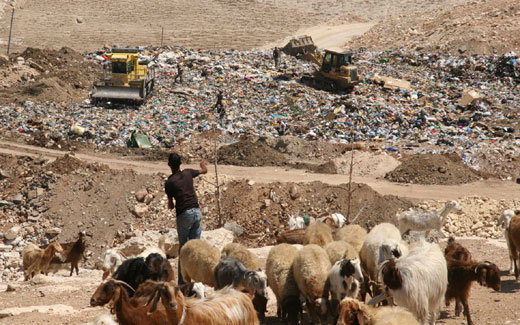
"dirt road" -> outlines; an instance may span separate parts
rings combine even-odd
[[[426,200],[446,200],[472,196],[483,196],[495,199],[517,199],[520,188],[518,184],[496,180],[484,180],[474,183],[452,186],[440,185],[398,184],[371,177],[355,177],[354,182],[365,183],[381,194],[388,194],[415,199]],[[348,182],[348,177],[344,175],[310,173],[303,170],[278,167],[245,167],[221,165],[217,168],[220,174],[235,178],[245,178],[259,183],[280,182],[305,182],[320,181],[324,183],[335,185]],[[133,160],[131,158],[101,153],[75,153],[75,157],[90,163],[96,162],[108,165],[112,169],[126,169],[130,168],[141,174],[150,174],[160,172],[169,174],[169,169],[165,162],[156,162]],[[41,156],[43,158],[53,160],[57,157],[63,156],[66,152],[4,141],[0,141],[0,153],[19,155]],[[208,177],[212,177],[214,169],[210,168]],[[197,166],[186,165],[185,167],[197,168]]]
[[[292,35],[265,45],[260,48],[263,49],[268,49],[276,46],[283,47],[291,38],[302,35],[308,35],[312,37],[314,42],[319,48],[323,48],[337,50],[343,50],[343,45],[356,36],[360,36],[369,30],[375,23],[354,23],[352,24],[328,25],[320,25],[301,29]]]

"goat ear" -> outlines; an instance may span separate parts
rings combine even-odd
[[[156,287],[153,292],[149,299],[145,305],[146,306],[147,306],[152,302],[152,305],[148,313],[149,314],[153,313],[156,310],[158,302],[160,298],[160,288]],[[153,300],[153,302],[151,301]]]
[[[357,318],[359,325],[364,325],[365,323],[365,317],[364,313],[360,310],[358,310],[357,313]]]

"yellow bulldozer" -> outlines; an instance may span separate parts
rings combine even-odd
[[[360,82],[360,78],[357,71],[357,67],[352,64],[352,53],[348,52],[339,52],[331,50],[325,50],[324,54],[318,51],[310,36],[304,36],[291,40],[282,50],[283,52],[301,59],[315,63],[319,69],[312,74],[306,73],[302,76],[301,81],[306,84],[316,88],[331,91],[342,91],[352,89],[354,85]]]
[[[152,91],[154,86],[155,70],[147,66],[148,62],[140,62],[139,57],[140,51],[136,48],[114,48],[111,52],[106,54],[108,58],[103,65],[103,75],[101,79],[94,84],[90,97],[92,105],[101,102],[129,102],[141,104]]]

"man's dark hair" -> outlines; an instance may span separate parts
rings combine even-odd
[[[169,156],[168,161],[168,165],[174,169],[175,170],[179,169],[179,168],[181,164],[181,156],[176,153],[171,153]]]

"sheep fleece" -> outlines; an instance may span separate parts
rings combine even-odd
[[[181,270],[182,276],[186,282],[201,282],[211,287],[215,287],[215,280],[214,271],[219,262],[221,255],[219,250],[203,240],[198,239],[194,239],[188,241],[182,248],[180,252]]]
[[[293,267],[293,273],[298,287],[305,297],[312,301],[316,299],[324,296],[324,292],[331,266],[329,258],[324,249],[317,245],[311,244],[303,247],[297,254],[294,260]]]
[[[298,252],[296,248],[288,244],[280,244],[273,247],[269,252],[266,263],[266,272],[269,286],[270,286],[276,296],[277,302],[281,303],[286,296],[299,296],[299,290],[294,278],[292,266],[295,258]]]
[[[304,242],[305,245],[310,244],[315,244],[319,246],[323,247],[327,244],[333,241],[331,228],[327,224],[320,222],[314,222],[306,228]]]

